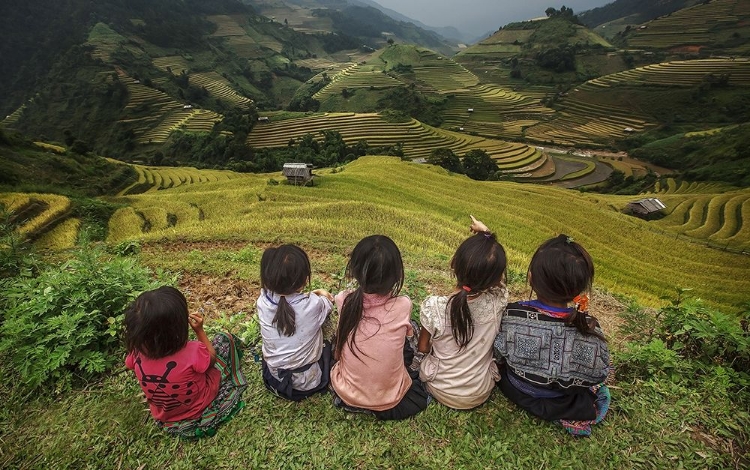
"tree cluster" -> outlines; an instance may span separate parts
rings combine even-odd
[[[452,172],[460,174],[464,174],[473,179],[482,181],[489,180],[496,180],[500,178],[501,174],[496,163],[485,150],[478,149],[474,149],[467,152],[462,159],[449,148],[438,148],[433,150],[427,160],[428,163],[440,166]]]

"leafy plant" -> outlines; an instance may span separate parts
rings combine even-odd
[[[698,301],[691,300],[675,306],[671,306],[664,309],[663,328],[663,335],[670,348],[680,353],[685,357],[719,365],[725,365],[740,371],[750,372],[750,335],[747,329],[747,321],[749,317],[745,311],[744,327],[741,319],[706,307]]]
[[[37,265],[37,261],[31,250],[31,246],[27,243],[15,232],[13,224],[10,221],[10,214],[5,211],[0,211],[0,281],[6,278],[17,276],[31,276],[35,270]]]
[[[208,334],[213,335],[220,332],[228,332],[233,334],[242,341],[244,346],[253,348],[260,343],[260,326],[254,312],[239,312],[235,314],[229,314],[223,313],[221,317],[212,318],[212,321],[206,325],[206,330]]]
[[[120,333],[125,308],[139,292],[157,287],[148,269],[139,266],[134,258],[110,257],[99,248],[79,250],[75,257],[58,266],[50,266],[37,277],[18,277],[0,287],[6,302],[6,318],[0,329],[0,354],[5,355],[20,375],[22,383],[32,389],[53,382],[59,389],[69,388],[74,376],[84,379],[90,379],[110,368],[122,358],[116,352],[120,347]]]

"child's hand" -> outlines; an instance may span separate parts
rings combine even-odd
[[[332,302],[334,301],[334,297],[331,293],[324,289],[316,289],[312,291],[312,293],[322,297],[326,297],[327,298]]]
[[[472,233],[489,232],[489,230],[487,226],[482,222],[478,220],[472,215],[470,215],[471,221],[472,219],[472,223],[470,226],[470,230]]]
[[[203,316],[197,313],[189,313],[189,323],[192,329],[196,332],[203,330],[203,325],[204,321]]]

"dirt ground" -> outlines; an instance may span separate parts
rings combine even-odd
[[[260,286],[254,283],[225,277],[215,277],[199,274],[184,273],[180,278],[179,287],[185,294],[191,311],[202,309],[207,318],[216,318],[225,313],[236,313],[241,311],[253,315],[255,311],[255,303],[260,291]],[[608,293],[596,291],[590,297],[590,313],[596,317],[606,335],[617,343],[617,332],[622,321],[618,314],[627,308],[617,299]],[[527,286],[512,285],[510,295],[510,301],[527,299],[529,294]],[[417,303],[423,299],[411,299]]]

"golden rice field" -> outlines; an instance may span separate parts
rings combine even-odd
[[[338,131],[349,145],[365,139],[370,146],[384,146],[402,143],[405,156],[410,159],[427,158],[433,150],[440,147],[449,148],[460,156],[472,149],[482,149],[495,159],[502,170],[514,170],[534,163],[542,158],[542,154],[534,148],[520,143],[511,143],[499,140],[484,138],[432,127],[413,119],[406,122],[393,123],[383,120],[378,113],[325,113],[290,119],[274,120],[272,113],[270,122],[256,125],[248,136],[247,143],[252,147],[258,148],[269,147],[286,147],[291,139],[299,139],[310,132],[317,138],[322,138],[321,131],[328,130]]]
[[[671,178],[664,184],[657,185],[655,189],[660,200],[667,205],[666,216],[651,223],[656,227],[684,236],[706,241],[715,246],[750,252],[750,194],[750,190],[732,188],[720,183],[677,182]]]
[[[656,85],[674,87],[688,87],[698,85],[710,74],[717,76],[724,74],[729,74],[729,83],[736,86],[750,86],[750,60],[746,58],[715,58],[711,59],[700,59],[668,62],[649,65],[607,75],[588,81],[587,86],[607,88],[625,85]]]
[[[159,191],[160,190],[193,184],[213,182],[221,182],[246,177],[246,175],[226,170],[198,169],[191,167],[154,167],[139,165],[131,165],[136,171],[138,175],[138,181],[120,192],[119,196],[127,195],[137,191],[138,193]]]
[[[686,8],[646,23],[645,28],[634,30],[628,38],[628,46],[638,48],[655,48],[666,49],[686,45],[709,46],[720,40],[719,31],[724,31],[735,26],[740,26],[743,20],[747,20],[750,15],[746,0],[713,0],[713,1]]]
[[[30,238],[36,238],[42,234],[48,229],[64,219],[70,211],[71,203],[70,199],[64,196],[51,194],[25,193],[0,193],[0,203],[7,212],[16,213],[19,217],[17,230],[20,235]],[[28,213],[28,217],[24,214]]]
[[[533,251],[542,240],[560,233],[569,234],[591,251],[596,263],[598,285],[613,292],[633,296],[646,305],[662,305],[661,296],[674,296],[677,288],[692,288],[692,294],[720,307],[731,309],[748,299],[750,288],[750,262],[749,257],[706,247],[664,230],[653,230],[651,223],[627,216],[616,210],[625,206],[632,197],[583,194],[550,187],[502,182],[476,182],[428,165],[420,165],[386,157],[364,157],[345,166],[341,172],[323,174],[314,188],[267,184],[270,177],[281,179],[281,174],[249,175],[237,179],[196,185],[187,185],[117,199],[129,206],[117,212],[111,220],[109,242],[179,240],[205,241],[234,240],[256,243],[295,243],[342,258],[362,236],[381,232],[395,239],[402,251],[408,268],[423,270],[444,270],[456,246],[467,236],[468,213],[486,221],[506,247],[512,269],[523,271]],[[733,235],[750,239],[746,228]],[[721,201],[725,206],[739,202]],[[742,203],[745,212],[750,203]]]

